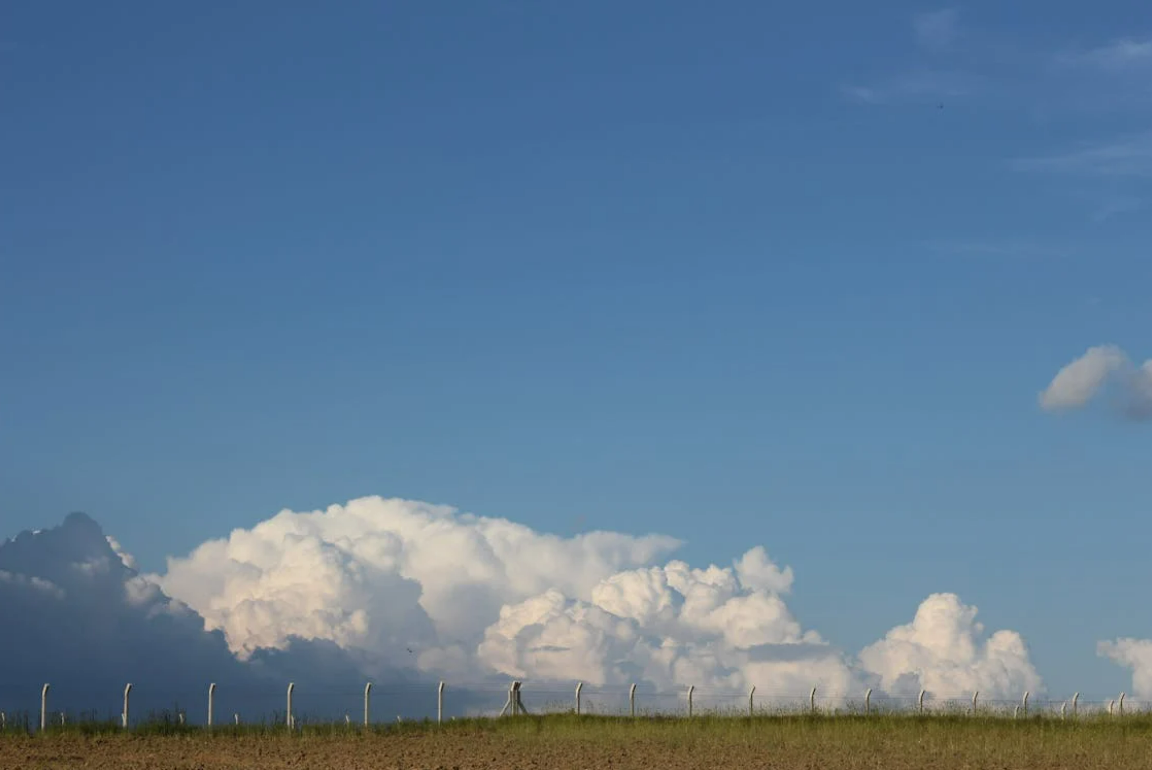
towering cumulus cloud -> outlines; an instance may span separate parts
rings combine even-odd
[[[409,501],[371,497],[307,513],[283,512],[249,530],[235,530],[227,540],[208,541],[184,559],[170,559],[165,576],[151,576],[169,596],[176,597],[203,615],[209,629],[222,631],[230,647],[242,658],[261,648],[282,648],[292,636],[324,640],[369,651],[381,661],[401,664],[415,659],[420,667],[460,675],[473,671],[471,657],[486,625],[498,617],[501,607],[552,589],[584,598],[599,581],[620,569],[644,564],[680,545],[677,540],[665,536],[634,537],[597,531],[568,539],[542,534],[506,520],[461,514],[450,508]]]
[[[647,689],[679,689],[688,685],[726,697],[755,685],[759,696],[805,696],[815,684],[823,696],[859,696],[867,686],[899,696],[925,687],[934,697],[951,697],[979,689],[989,697],[1019,697],[1022,690],[1043,691],[1022,638],[1008,630],[984,637],[974,609],[948,593],[928,597],[910,625],[898,627],[856,656],[843,652],[797,619],[786,603],[794,584],[793,571],[775,564],[763,548],[754,546],[727,565],[696,567],[670,557],[680,542],[668,536],[593,532],[565,539],[513,523],[419,502],[371,497],[313,512],[282,512],[252,528],[203,544],[185,557],[170,559],[165,574],[138,574],[132,557],[86,515],[72,515],[59,527],[19,536],[0,546],[0,616],[6,623],[0,643],[0,709],[27,708],[44,680],[73,708],[114,709],[124,682],[132,681],[138,702],[165,707],[176,701],[202,705],[207,682],[220,682],[221,714],[252,708],[258,716],[281,701],[284,683],[293,680],[312,713],[340,713],[354,704],[365,677],[380,683],[380,706],[414,687],[426,693],[439,678],[453,683],[453,709],[480,703],[492,684],[516,677],[538,685],[579,680],[604,689],[636,682]],[[1139,667],[1143,648],[1127,647],[1112,656]]]
[[[263,649],[282,649],[294,639],[321,640],[354,652],[364,666],[410,666],[420,672],[464,683],[492,677],[584,682],[606,686],[638,681],[659,689],[684,686],[737,691],[754,684],[763,693],[801,694],[817,683],[825,696],[856,693],[873,684],[900,693],[921,684],[941,698],[980,689],[990,696],[1017,697],[1021,689],[1041,690],[1022,638],[1012,632],[998,632],[985,642],[973,609],[949,594],[928,597],[911,626],[895,629],[856,660],[800,624],[785,602],[795,580],[791,569],[774,564],[762,547],[753,547],[729,565],[694,568],[677,559],[660,563],[680,545],[673,537],[595,532],[567,538],[538,533],[507,520],[476,516],[421,502],[370,497],[312,512],[282,512],[250,530],[236,530],[226,539],[209,541],[184,558],[169,559],[167,573],[146,578],[202,616],[208,630],[222,633],[230,649],[242,660]]]
[[[753,683],[766,692],[797,693],[817,683],[826,694],[839,695],[852,691],[855,679],[847,663],[813,631],[804,631],[779,594],[789,589],[792,575],[776,570],[759,547],[748,553],[733,568],[692,569],[680,560],[658,567],[620,572],[597,583],[588,600],[566,597],[556,589],[503,609],[497,622],[488,628],[478,654],[487,665],[520,676],[582,679],[598,686],[642,680],[663,688],[690,683],[711,690],[743,690]]]
[[[1135,364],[1124,351],[1113,345],[1091,347],[1080,357],[1061,368],[1039,398],[1042,407],[1053,412],[1084,407],[1111,385],[1112,406],[1125,417],[1137,420],[1152,419],[1152,359],[1140,365]]]

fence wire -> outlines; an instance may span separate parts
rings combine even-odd
[[[825,716],[902,715],[1077,719],[1102,716],[1116,718],[1152,714],[1152,703],[1121,695],[1059,698],[1022,696],[1018,699],[936,698],[927,692],[915,697],[871,693],[825,696],[817,689],[806,694],[752,691],[742,692],[688,688],[659,691],[641,686],[540,683],[519,682],[519,697],[514,699],[511,684],[497,683],[462,685],[373,683],[367,698],[364,683],[318,686],[293,686],[290,703],[286,685],[230,690],[226,683],[218,683],[211,696],[212,725],[300,726],[314,724],[378,725],[414,721],[445,721],[518,715],[573,714],[619,717],[759,717],[810,714]],[[97,703],[81,702],[81,695],[65,686],[51,685],[47,693],[0,684],[0,731],[28,731],[80,724],[99,724],[134,727],[163,721],[190,727],[207,725],[209,710],[208,685],[199,693],[181,693],[179,699],[134,683],[126,716],[123,707],[123,689],[100,695]]]

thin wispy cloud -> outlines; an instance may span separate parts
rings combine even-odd
[[[913,20],[913,27],[917,42],[921,47],[933,51],[941,51],[950,48],[954,42],[959,32],[959,13],[953,7],[916,15]]]
[[[1061,153],[1016,159],[1011,162],[1012,167],[1020,171],[1042,172],[1104,177],[1152,178],[1152,132],[1081,146]]]
[[[905,71],[877,78],[870,82],[856,83],[842,87],[842,94],[851,101],[873,105],[907,102],[936,102],[946,98],[956,98],[971,94],[978,90],[978,78],[967,72],[952,68],[942,69],[921,64],[912,65]],[[959,32],[959,13],[953,7],[914,15],[911,21],[913,37],[916,46],[934,54],[941,54],[954,48]]]
[[[931,240],[924,245],[935,254],[957,257],[979,259],[985,258],[1003,260],[1031,260],[1054,259],[1070,256],[1071,252],[1066,248],[1046,245],[1024,240],[1004,239],[1006,240]]]
[[[1099,223],[1106,221],[1115,217],[1133,213],[1142,210],[1145,206],[1145,201],[1139,198],[1127,196],[1114,196],[1101,201],[1091,215],[1093,221]]]
[[[883,105],[922,101],[979,97],[1009,110],[1020,110],[1034,115],[1051,112],[1095,113],[1125,111],[1146,112],[1152,105],[1148,99],[1147,76],[1152,74],[1152,35],[1142,34],[1097,39],[1082,45],[1066,44],[1062,47],[999,37],[994,29],[971,29],[955,7],[946,7],[910,16],[907,67],[840,86],[841,95],[849,101],[864,105]]]
[[[1127,72],[1152,68],[1152,36],[1145,39],[1124,38],[1090,49],[1060,53],[1057,57],[1057,64],[1088,67],[1116,73]]]
[[[845,95],[855,101],[871,104],[884,104],[908,101],[935,101],[947,97],[959,97],[974,93],[977,89],[977,79],[967,74],[959,72],[929,70],[917,70],[867,84],[850,85],[844,88]]]

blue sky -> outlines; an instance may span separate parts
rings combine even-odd
[[[1146,556],[1148,426],[1090,410],[1058,417],[1040,410],[1036,397],[1060,368],[1094,344],[1115,343],[1142,361],[1148,348],[1152,169],[1152,28],[1138,3],[822,4],[773,8],[761,3],[338,3],[250,3],[238,9],[136,3],[7,5],[0,28],[0,140],[7,149],[0,179],[0,532],[45,526],[80,508],[91,514],[148,568],[288,506],[299,511],[374,493],[444,503],[567,535],[596,527],[681,537],[683,559],[724,564],[757,543],[796,571],[796,615],[838,644],[855,649],[908,617],[928,591],[956,591],[989,627],[1020,630],[1052,690],[1119,691],[1128,675],[1094,654],[1098,638],[1152,635],[1142,599],[1152,574]]]

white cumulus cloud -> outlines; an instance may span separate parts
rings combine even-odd
[[[668,536],[594,532],[566,538],[538,532],[504,519],[483,517],[417,501],[368,497],[310,512],[283,511],[260,524],[205,543],[186,557],[169,559],[167,572],[146,579],[203,617],[206,629],[221,631],[233,653],[243,660],[263,650],[281,649],[300,639],[333,644],[363,660],[464,684],[498,678],[624,686],[635,681],[664,691],[694,685],[704,691],[746,692],[753,684],[762,695],[804,695],[816,684],[822,696],[859,696],[868,685],[903,693],[910,683],[922,684],[940,698],[979,689],[991,697],[1018,697],[1024,689],[1041,690],[1022,638],[1005,630],[984,641],[974,610],[951,595],[932,595],[921,607],[912,625],[895,629],[857,658],[840,650],[797,619],[785,601],[795,582],[792,569],[775,564],[762,546],[752,547],[728,565],[694,568],[682,560],[665,560],[681,543]]]
[[[131,570],[135,570],[137,566],[136,560],[131,554],[124,550],[118,541],[113,537],[109,535],[106,539],[110,547],[124,566]]]
[[[1129,638],[1120,638],[1114,641],[1102,641],[1098,643],[1097,650],[1098,654],[1132,670],[1132,694],[1141,699],[1152,699],[1152,640]]]
[[[370,497],[308,513],[283,512],[249,530],[237,529],[227,539],[208,541],[185,558],[169,559],[167,573],[154,577],[165,593],[186,603],[205,618],[209,629],[221,629],[233,650],[244,656],[259,648],[282,648],[292,635],[371,650],[391,662],[407,661],[411,648],[428,661],[461,660],[458,648],[474,647],[504,605],[521,601],[551,588],[586,598],[594,584],[621,569],[644,564],[680,545],[678,541],[661,535],[634,537],[595,531],[568,539],[540,533],[507,520],[462,514],[452,508],[411,501]]]
[[[742,691],[754,684],[766,692],[796,693],[820,681],[822,693],[843,695],[850,691],[854,678],[847,663],[812,630],[805,631],[777,592],[763,587],[763,550],[757,549],[738,563],[757,563],[752,586],[744,585],[732,568],[693,569],[681,561],[670,561],[666,566],[624,571],[606,578],[592,589],[590,600],[574,599],[554,589],[502,610],[498,621],[488,628],[478,652],[481,662],[511,676],[552,678],[556,673],[570,679],[578,671],[582,679],[594,685],[621,685],[640,680],[663,690],[692,684],[705,689]]]
[[[1125,352],[1115,345],[1102,345],[1089,348],[1083,355],[1061,368],[1039,396],[1040,405],[1046,410],[1055,411],[1083,408],[1111,385],[1114,397],[1111,405],[1129,419],[1152,419],[1152,360],[1136,365]]]
[[[879,675],[883,688],[891,694],[914,695],[922,688],[937,698],[956,698],[969,695],[978,690],[990,698],[1016,697],[1025,691],[1039,692],[1043,682],[1032,665],[1025,642],[1017,632],[1000,630],[983,640],[983,625],[976,621],[977,608],[964,605],[956,595],[939,593],[929,596],[920,606],[912,622],[892,629],[887,636],[861,651],[860,660],[867,669]]]

